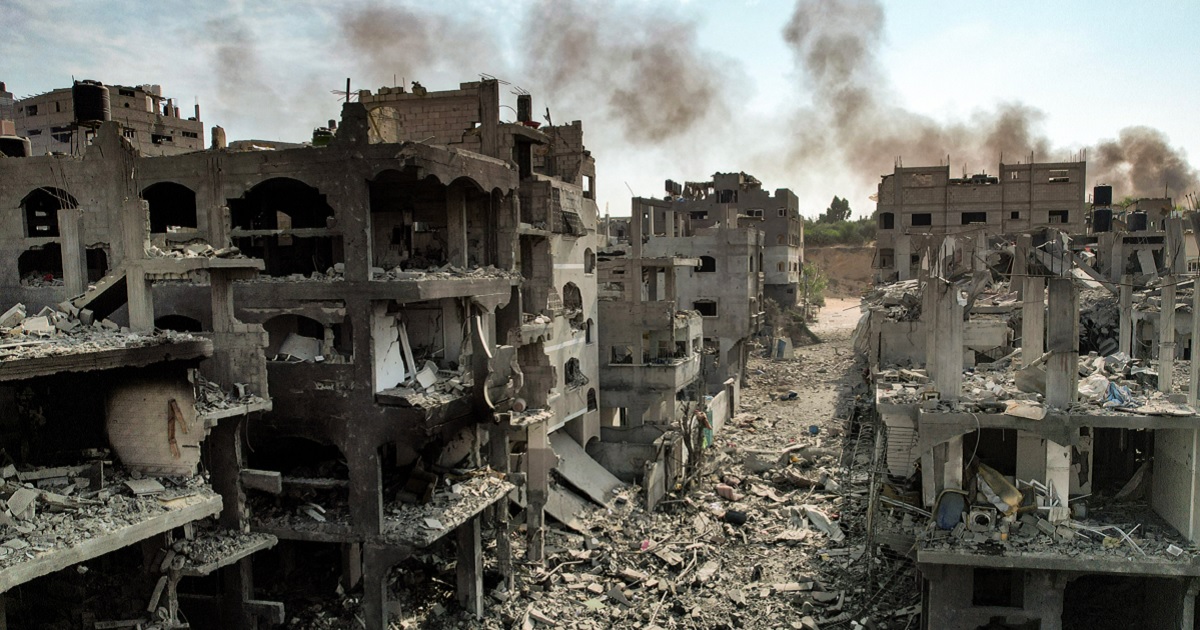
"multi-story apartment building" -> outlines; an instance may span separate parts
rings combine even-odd
[[[60,153],[81,155],[94,137],[98,123],[109,120],[121,123],[123,136],[144,156],[171,155],[205,149],[203,125],[198,104],[194,106],[194,115],[187,118],[181,117],[181,107],[173,98],[165,97],[160,85],[124,86],[107,86],[91,81],[78,81],[71,87],[58,89],[15,101],[15,133],[30,140],[33,154]]]
[[[575,453],[599,433],[595,164],[583,143],[582,123],[538,129],[528,118],[528,97],[519,98],[520,121],[501,122],[499,82],[487,79],[444,92],[380,90],[345,106],[336,137],[328,146],[268,151],[212,150],[165,156],[145,156],[116,123],[101,124],[81,156],[53,155],[0,161],[0,257],[0,303],[24,303],[31,311],[85,293],[78,306],[132,328],[206,331],[220,366],[258,356],[263,393],[269,385],[273,404],[229,436],[229,448],[247,448],[231,484],[246,528],[281,541],[274,551],[289,562],[332,563],[345,589],[362,589],[363,619],[370,629],[387,627],[390,568],[417,551],[451,539],[458,552],[460,602],[477,613],[482,605],[480,515],[493,515],[500,567],[511,566],[506,502],[510,461],[523,471],[530,559],[540,558],[552,441],[576,441]],[[259,598],[274,580],[249,560],[227,582],[245,605],[194,594],[179,601],[224,607],[228,628],[249,627],[248,615],[278,612]],[[200,276],[170,272],[168,262],[210,261],[202,271],[211,274],[245,259],[248,255],[262,272],[219,287]],[[136,262],[144,256],[165,269]],[[147,235],[131,238],[136,225]],[[112,299],[127,288],[128,300]]]
[[[778,189],[772,194],[763,189],[760,181],[748,174],[740,173],[715,173],[710,181],[679,184],[668,182],[668,193],[682,202],[680,211],[688,213],[695,228],[716,225],[725,211],[734,211],[737,215],[759,221],[755,223],[764,234],[762,271],[764,275],[763,293],[765,298],[773,300],[785,308],[795,305],[799,298],[798,289],[804,258],[804,225],[798,209],[798,197],[789,189]]]
[[[1086,162],[1000,164],[999,176],[980,174],[955,178],[950,176],[950,166],[896,167],[894,173],[883,176],[877,190],[876,275],[879,281],[914,278],[920,246],[927,235],[962,234],[1008,234],[1050,227],[1072,233],[1082,233],[1086,223]]]

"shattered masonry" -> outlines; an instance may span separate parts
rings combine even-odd
[[[1194,627],[1200,565],[1197,546],[1197,395],[1200,373],[1190,360],[1193,339],[1200,338],[1200,293],[1193,288],[1198,232],[1164,200],[1142,200],[1127,208],[1113,208],[1111,187],[1097,186],[1092,204],[1084,203],[1083,163],[1002,165],[1000,178],[981,176],[946,181],[946,167],[899,168],[880,183],[877,268],[886,282],[867,295],[855,342],[857,350],[868,358],[880,431],[887,436],[875,459],[880,480],[872,499],[876,541],[914,560],[923,580],[923,628]],[[1063,221],[1046,214],[1046,205],[1062,209]]]
[[[516,556],[542,563],[548,536],[590,502],[609,507],[638,483],[647,510],[694,478],[702,449],[736,412],[751,338],[760,331],[766,297],[794,306],[804,240],[795,195],[783,189],[771,196],[748,174],[716,174],[705,191],[668,189],[667,201],[638,199],[624,237],[596,215],[594,159],[584,146],[582,122],[544,127],[531,120],[531,97],[517,97],[517,122],[502,122],[500,82],[485,79],[445,91],[391,88],[362,92],[306,146],[256,140],[228,143],[218,126],[206,151],[198,114],[186,121],[157,85],[128,88],[87,82],[14,103],[15,131],[39,142],[7,144],[0,165],[0,257],[0,407],[5,428],[0,591],[30,593],[121,584],[103,603],[47,609],[42,598],[0,598],[14,624],[60,617],[82,627],[241,628],[320,622],[325,612],[295,607],[309,587],[295,575],[330,575],[366,628],[383,628],[398,614],[395,575],[450,550],[458,604],[471,615],[484,613],[486,561],[493,600],[515,589]],[[128,110],[123,123],[113,122],[99,103]]]

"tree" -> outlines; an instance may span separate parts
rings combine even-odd
[[[818,218],[818,222],[827,223],[835,223],[848,220],[852,212],[847,199],[840,198],[835,195],[826,211]]]

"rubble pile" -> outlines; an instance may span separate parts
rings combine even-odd
[[[717,444],[708,453],[702,473],[691,486],[666,498],[657,512],[645,512],[634,488],[616,496],[611,508],[595,508],[577,516],[578,531],[557,527],[547,532],[545,565],[519,566],[517,592],[491,588],[491,602],[500,615],[486,615],[485,628],[553,626],[568,628],[766,627],[806,629],[844,627],[902,628],[915,621],[917,593],[906,590],[885,605],[878,597],[885,575],[868,578],[864,532],[870,446],[855,447],[846,430],[853,425],[864,383],[844,332],[829,342],[799,349],[795,360],[752,359],[737,416],[717,433]],[[424,615],[442,615],[425,604]]]
[[[914,279],[880,285],[867,292],[863,299],[864,306],[872,310],[881,310],[887,313],[888,318],[895,321],[916,321],[920,319],[922,302],[920,282]]]
[[[197,413],[201,415],[234,408],[254,405],[265,403],[266,399],[251,392],[248,385],[243,383],[235,383],[232,389],[228,391],[224,390],[217,384],[202,377],[198,372],[193,375],[195,398],[195,406]]]
[[[188,243],[171,243],[161,247],[157,245],[151,245],[145,249],[146,257],[153,259],[177,259],[200,258],[246,258],[237,247],[214,248],[209,244],[202,241],[195,241]]]
[[[143,347],[195,339],[191,334],[171,331],[156,331],[152,334],[133,333],[108,319],[95,320],[89,311],[77,309],[65,301],[57,309],[45,307],[35,315],[29,315],[23,303],[15,305],[0,315],[0,362],[14,360],[51,357],[109,350]]]
[[[115,467],[101,458],[85,465],[18,471],[10,465],[2,471],[4,479],[0,492],[4,508],[0,518],[0,570],[48,552],[70,548],[86,540],[107,535],[123,527],[140,522],[169,510],[168,506],[172,501],[200,494],[207,496],[213,494],[201,476],[151,479]]]
[[[1050,410],[1044,407],[1045,374],[1039,359],[1022,368],[1013,368],[1013,364],[1022,362],[1019,349],[996,362],[965,369],[960,401],[926,400],[926,392],[932,391],[931,379],[925,369],[893,366],[880,370],[874,375],[879,402],[890,404],[923,404],[926,410],[985,413],[1004,413],[1026,417],[1030,410],[1040,410],[1034,419],[1040,419]],[[1169,394],[1158,391],[1158,373],[1148,360],[1135,360],[1120,352],[1102,357],[1093,353],[1079,358],[1078,402],[1061,411],[1082,414],[1123,414],[1187,416],[1196,414],[1182,394],[1186,389],[1189,368],[1186,362],[1177,365],[1173,392]]]
[[[519,271],[513,271],[503,270],[491,265],[484,267],[474,267],[466,269],[449,264],[438,266],[433,266],[423,269],[415,267],[397,267],[387,270],[377,267],[372,268],[372,279],[388,281],[456,279],[466,278],[491,279],[516,279],[520,277]]]

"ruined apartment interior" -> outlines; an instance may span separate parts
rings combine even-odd
[[[676,488],[704,445],[686,437],[701,410],[717,431],[735,408],[750,340],[763,324],[764,292],[795,305],[804,237],[795,195],[784,189],[770,195],[748,174],[722,174],[687,191],[669,181],[665,200],[635,199],[628,234],[596,211],[596,162],[584,144],[582,122],[547,126],[532,120],[532,96],[521,93],[511,108],[497,80],[485,79],[440,92],[421,87],[363,90],[305,146],[257,141],[228,143],[218,126],[205,150],[199,107],[187,121],[158,85],[127,88],[90,81],[14,103],[16,136],[1,138],[0,297],[0,409],[4,409],[0,628],[51,620],[63,628],[265,628],[283,624],[309,590],[361,593],[362,627],[384,629],[399,611],[392,595],[408,561],[449,553],[459,605],[475,617],[483,613],[485,590],[513,588],[513,562],[541,560],[549,520],[569,523],[582,502],[611,505],[615,490],[636,483],[649,510]],[[57,592],[74,592],[77,605],[56,604]]]
[[[1110,627],[1195,628],[1195,598],[1200,586],[1200,566],[1196,562],[1198,476],[1196,422],[1200,373],[1191,360],[1192,340],[1200,337],[1200,292],[1193,289],[1198,229],[1153,200],[1114,210],[1110,186],[1096,186],[1090,205],[1083,194],[1084,163],[1001,165],[1001,178],[977,176],[945,181],[946,167],[899,169],[880,183],[877,269],[886,281],[866,297],[855,344],[868,359],[881,432],[874,532],[880,546],[911,556],[922,575],[922,623],[924,628],[1082,628],[1103,620]]]

